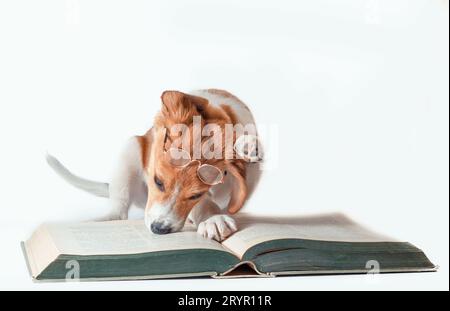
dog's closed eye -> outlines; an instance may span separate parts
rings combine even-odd
[[[196,194],[195,194],[188,198],[190,200],[196,200],[200,198],[202,196],[203,196],[204,193],[198,193]]]
[[[166,191],[165,190],[164,184],[155,174],[154,179],[155,184],[160,191],[162,192]]]

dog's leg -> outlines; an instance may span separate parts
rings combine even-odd
[[[235,220],[230,216],[224,213],[212,199],[211,199],[209,195],[201,201],[194,207],[189,216],[189,220],[193,222],[193,224],[197,226],[197,233],[207,238],[216,240],[220,242],[224,240],[233,233],[237,231],[237,226]]]
[[[142,167],[140,146],[136,138],[132,137],[128,142],[119,158],[113,176],[109,185],[109,197],[111,206],[111,210],[109,214],[99,219],[104,221],[113,220],[123,220],[128,218],[128,211],[138,191],[141,191],[143,182],[142,175]]]

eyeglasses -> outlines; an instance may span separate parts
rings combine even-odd
[[[167,151],[165,147],[168,137],[168,133],[167,128],[163,145],[163,149],[165,160],[174,166],[180,168],[184,168],[194,163],[198,163],[197,174],[198,178],[204,183],[211,186],[223,183],[224,175],[222,171],[217,167],[212,165],[206,164],[202,164],[201,161],[192,159],[190,153],[185,150],[178,148],[169,148]]]

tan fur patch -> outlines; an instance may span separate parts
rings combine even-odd
[[[234,111],[230,106],[225,104],[221,104],[220,106],[225,112],[229,117],[231,121],[232,124],[234,125],[238,123],[238,119],[235,112]]]
[[[234,100],[238,102],[244,106],[247,110],[249,110],[248,106],[236,96],[232,94],[227,91],[219,89],[208,89],[207,91],[212,94],[219,95],[225,98],[229,98]]]
[[[181,219],[185,219],[198,200],[191,200],[192,194],[205,193],[210,187],[202,182],[198,177],[197,170],[199,163],[195,162],[184,168],[177,168],[167,162],[164,156],[168,146],[164,146],[166,129],[170,129],[174,124],[185,124],[189,132],[188,141],[192,155],[194,149],[193,120],[194,116],[202,116],[202,122],[201,127],[208,123],[217,124],[222,130],[222,135],[225,135],[225,124],[237,124],[237,117],[230,105],[224,104],[219,107],[212,105],[204,98],[191,95],[176,91],[167,91],[162,94],[162,108],[155,118],[153,133],[148,132],[143,136],[138,136],[138,140],[141,145],[143,164],[148,175],[148,199],[147,208],[151,208],[154,202],[166,202],[174,191],[179,190],[176,201],[174,205],[175,211]],[[225,161],[225,150],[223,149],[221,159],[206,159],[201,155],[200,164],[208,164],[216,166],[223,172],[228,171],[236,180],[229,207],[230,213],[235,213],[242,207],[246,199],[247,193],[245,180],[246,170],[245,162],[238,160]],[[212,89],[207,91],[239,102],[239,99],[226,91]],[[166,143],[169,144],[181,136],[169,132]],[[155,176],[164,185],[163,189],[155,185]],[[208,137],[202,137],[201,141],[208,139]],[[224,136],[221,141],[225,141]],[[224,143],[221,148],[225,148]]]
[[[136,138],[140,146],[141,150],[141,156],[142,166],[145,171],[148,166],[148,163],[150,152],[152,136],[152,127],[151,129],[147,131],[145,135],[140,136],[136,136]]]

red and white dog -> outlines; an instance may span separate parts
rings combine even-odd
[[[260,159],[255,121],[249,108],[235,96],[223,90],[207,89],[192,92],[188,94],[176,91],[166,91],[161,95],[162,107],[155,119],[153,127],[144,135],[132,137],[126,145],[110,184],[96,182],[77,177],[66,169],[57,159],[48,155],[47,160],[51,167],[68,182],[77,187],[93,194],[110,198],[112,210],[104,220],[127,219],[130,204],[145,208],[145,224],[153,233],[164,234],[179,231],[188,219],[197,226],[198,233],[205,237],[222,241],[237,230],[236,223],[230,215],[239,211],[255,188],[261,174]],[[216,136],[211,145],[211,133],[205,135],[205,129],[210,125],[215,125],[208,130]],[[201,124],[200,137],[195,123],[196,119]],[[176,141],[183,146],[173,147]],[[230,135],[228,130],[230,125],[233,131]],[[245,131],[237,131],[238,126]],[[233,145],[229,149],[229,141]],[[218,142],[217,137],[223,140]]]

